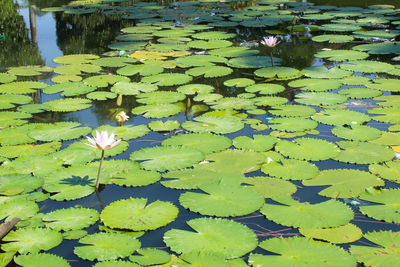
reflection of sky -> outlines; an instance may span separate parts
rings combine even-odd
[[[55,67],[56,64],[51,60],[54,58],[63,55],[62,51],[58,48],[57,43],[56,26],[56,22],[51,11],[40,16],[36,16],[38,45],[41,56],[45,61],[46,66]],[[29,14],[29,8],[22,8],[19,12],[23,17],[26,24],[26,28],[30,31]]]

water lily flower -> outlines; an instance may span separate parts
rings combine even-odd
[[[115,120],[116,118],[117,122],[122,123],[128,120],[129,118],[125,112],[126,111],[122,111],[120,112],[115,115]]]
[[[100,180],[101,171],[104,158],[104,151],[110,149],[111,149],[118,145],[121,141],[121,140],[114,140],[115,134],[111,132],[110,136],[107,131],[101,131],[100,134],[97,130],[96,132],[96,136],[92,137],[94,138],[87,137],[87,140],[90,142],[85,144],[91,147],[100,149],[102,152],[100,162],[99,169],[97,177],[96,184],[95,188],[97,193],[97,191],[99,186]]]
[[[273,36],[269,36],[268,38],[264,37],[263,36],[263,41],[262,39],[261,44],[265,45],[272,48],[276,46],[276,45],[280,43],[278,40],[278,38]],[[271,63],[272,67],[274,67],[273,54],[271,49],[270,58],[271,56]]]
[[[101,131],[101,133],[100,134],[97,130],[96,132],[96,136],[94,136],[94,138],[87,137],[87,141],[88,140],[90,144],[85,144],[91,147],[101,149],[102,151],[110,149],[116,146],[120,143],[121,140],[114,140],[115,134],[113,133],[109,136],[107,131]]]
[[[275,47],[276,45],[280,43],[277,38],[273,36],[271,36],[267,37],[269,38],[263,37],[263,41],[262,39],[261,44],[271,47]]]

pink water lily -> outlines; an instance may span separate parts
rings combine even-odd
[[[101,171],[104,158],[104,151],[110,149],[111,149],[118,145],[121,141],[122,140],[116,140],[114,139],[115,135],[113,132],[109,137],[109,135],[107,131],[101,131],[101,133],[100,134],[97,130],[96,132],[96,136],[92,137],[94,138],[87,137],[89,144],[87,143],[85,144],[91,147],[100,149],[102,151],[99,168],[97,178],[96,184],[95,188],[97,193],[98,187],[99,189]]]
[[[91,143],[89,144],[85,144],[91,147],[100,149],[104,151],[112,148],[116,146],[120,143],[121,140],[114,140],[115,134],[113,133],[109,136],[107,131],[101,131],[101,133],[100,134],[97,130],[96,132],[96,136],[94,136],[94,138],[87,137],[87,140]]]
[[[280,43],[277,38],[273,36],[271,36],[267,37],[269,38],[263,37],[263,41],[262,39],[261,44],[271,47],[275,47],[276,45]]]

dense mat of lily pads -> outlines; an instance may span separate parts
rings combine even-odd
[[[400,181],[400,97],[399,66],[400,42],[394,41],[400,30],[399,11],[388,5],[372,6],[368,9],[313,5],[308,3],[260,0],[242,9],[232,9],[236,2],[202,1],[174,2],[164,7],[150,2],[78,0],[67,6],[48,8],[43,11],[63,12],[77,16],[91,13],[118,14],[136,26],[123,28],[105,55],[75,54],[53,58],[58,67],[38,66],[15,66],[0,75],[0,219],[6,222],[16,218],[22,219],[2,240],[0,258],[2,266],[12,261],[21,266],[72,266],[68,260],[47,251],[69,240],[76,240],[73,253],[82,260],[92,261],[94,266],[183,266],[188,263],[203,266],[313,266],[324,264],[335,266],[395,266],[399,261],[400,233],[395,230],[399,223],[400,190],[397,185]],[[112,149],[106,150],[100,180],[101,187],[145,187],[157,183],[170,190],[180,190],[180,198],[168,201],[133,196],[115,201],[103,207],[101,199],[97,207],[85,207],[85,199],[96,195],[95,186],[102,150],[87,146],[86,138],[98,131],[114,133],[121,142]],[[76,121],[37,122],[35,118],[41,114],[70,114],[95,107],[101,100],[118,110],[113,115],[117,122],[91,127]],[[320,47],[314,56],[319,63],[298,70],[279,58],[279,45],[291,45],[292,38],[309,38]],[[141,247],[141,236],[181,219],[178,214],[184,209],[199,215],[180,224],[186,229],[175,228],[163,231],[165,249]],[[255,42],[237,34],[235,28],[244,28],[270,35],[279,32],[279,43]],[[81,200],[80,205],[44,213],[40,211],[45,202]],[[163,139],[139,150],[135,144],[153,132],[165,134]],[[321,201],[306,202],[298,198],[299,193],[309,189],[317,191]],[[249,217],[263,218],[265,226],[245,222]],[[39,92],[52,97],[47,101],[37,101],[32,98]],[[139,124],[131,123],[134,116],[145,118],[149,123]],[[280,230],[267,230],[266,224],[275,224]],[[222,87],[236,93],[222,95]],[[368,222],[367,229],[357,226],[361,221]],[[51,75],[51,81],[41,79],[43,74]]]

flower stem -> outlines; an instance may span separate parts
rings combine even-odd
[[[101,172],[104,156],[104,152],[106,151],[102,150],[102,154],[101,156],[99,168],[97,178],[95,190],[96,188],[96,192],[97,191],[99,187],[100,179]]]
[[[273,54],[271,50],[270,55],[272,67],[274,67]]]

